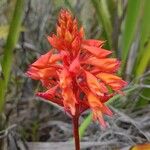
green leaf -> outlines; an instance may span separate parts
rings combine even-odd
[[[85,119],[83,123],[81,125],[79,129],[79,136],[81,139],[84,135],[85,131],[88,127],[92,120],[92,114],[90,113]]]
[[[110,13],[108,9],[107,2],[106,0],[91,0],[91,3],[92,1],[94,7],[96,11],[97,17],[99,18],[97,18],[100,25],[101,25],[101,22],[103,26],[106,34],[110,49],[112,46],[112,25],[110,19],[111,21],[111,18]]]
[[[144,48],[144,46],[150,37],[149,38],[150,34],[150,12],[149,14],[150,8],[150,1],[149,0],[145,0],[143,11],[144,11],[143,14],[141,21],[141,31],[140,46],[140,55],[142,52],[142,48]]]
[[[150,34],[150,12],[149,14],[150,6],[150,2],[149,0],[145,0],[143,11],[143,15],[141,21],[141,25],[140,32],[141,30],[140,35],[141,33],[140,40],[139,49],[137,58],[135,66],[135,70],[136,74],[134,75],[139,76],[143,74],[147,67],[150,55],[150,53],[149,44],[148,44],[150,41],[149,42]]]
[[[129,0],[128,3],[126,15],[125,20],[125,25],[123,30],[122,41],[122,64],[124,65],[126,61],[126,59],[128,55],[130,48],[131,45],[135,36],[135,34],[137,29],[138,21],[140,20],[138,20],[141,13],[142,7],[144,1],[138,0]]]
[[[150,40],[148,44],[145,48],[144,50],[143,48],[143,52],[139,61],[136,71],[136,76],[139,76],[143,74],[147,67],[150,61]]]
[[[4,76],[4,78],[2,79],[0,79],[0,116],[3,111],[5,100],[5,95],[7,88],[7,86],[9,79],[11,68],[12,63],[13,59],[13,50],[18,40],[19,36],[22,19],[24,4],[24,0],[17,0],[16,3],[15,8],[12,19],[10,25],[9,31],[6,43],[4,51],[4,55],[1,63],[2,67],[2,72]]]

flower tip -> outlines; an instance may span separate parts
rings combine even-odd
[[[107,113],[109,117],[113,117],[113,112],[110,110],[108,110]]]
[[[100,118],[98,119],[99,123],[103,129],[106,129],[107,127],[107,125],[103,118]]]
[[[35,95],[42,98],[46,99],[50,99],[49,98],[48,96],[50,96],[46,93],[41,92],[37,92]]]
[[[35,95],[44,99],[49,100],[51,97],[51,95],[49,95],[46,93],[39,92],[35,94]]]
[[[127,95],[122,91],[118,90],[117,92],[121,95],[123,96]]]
[[[52,37],[50,36],[45,37],[47,38],[47,39],[49,43],[52,39]]]
[[[74,117],[76,113],[75,108],[71,108],[71,113]]]
[[[25,74],[26,77],[31,77],[31,72],[28,70]]]
[[[124,81],[124,86],[127,86],[128,84],[128,82],[126,81]]]
[[[35,95],[40,97],[44,95],[40,92],[36,93]]]
[[[28,76],[28,71],[25,73],[26,74],[24,75],[28,77],[29,75]]]
[[[61,8],[60,13],[61,14],[66,14],[64,13],[68,12],[68,10],[63,8]]]

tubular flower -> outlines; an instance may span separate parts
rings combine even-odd
[[[88,40],[84,38],[84,32],[82,27],[79,29],[77,21],[67,10],[61,10],[58,18],[58,22],[56,28],[56,34],[51,34],[53,35],[47,37],[50,45],[54,48],[47,53],[41,56],[38,60],[31,64],[26,74],[31,78],[35,80],[40,80],[43,86],[47,88],[47,92],[41,92],[37,93],[37,95],[52,102],[64,107],[65,111],[74,116],[78,116],[87,109],[91,109],[93,114],[93,118],[99,121],[102,126],[106,127],[105,121],[103,119],[103,114],[107,115],[112,116],[112,112],[104,103],[108,101],[116,92],[122,93],[121,89],[128,84],[115,74],[119,67],[120,63],[116,58],[107,58],[112,52],[108,50],[102,48],[104,41],[89,39]],[[112,89],[110,92],[110,88]]]

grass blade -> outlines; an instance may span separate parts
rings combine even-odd
[[[98,19],[98,21],[101,25],[101,22],[103,26],[106,34],[110,49],[112,46],[112,25],[110,20],[111,20],[110,14],[108,10],[107,1],[105,0],[91,0],[91,1],[93,4],[94,8],[95,8]]]
[[[4,104],[5,100],[4,99],[10,74],[11,68],[13,57],[13,50],[17,42],[19,37],[19,33],[21,25],[22,17],[23,14],[24,0],[17,0],[16,3],[14,12],[10,26],[9,31],[9,32],[6,43],[4,51],[4,55],[1,63],[2,65],[2,71],[4,78],[1,78],[0,81],[0,115],[3,111]]]
[[[147,67],[149,62],[150,62],[150,40],[149,42],[145,48],[143,53],[142,54],[139,62],[136,70],[136,75],[137,77],[143,74]]]
[[[143,74],[146,69],[148,64],[148,62],[150,58],[150,51],[149,47],[150,41],[149,42],[150,30],[150,12],[149,14],[150,6],[150,2],[149,0],[145,0],[142,19],[141,22],[141,30],[140,34],[141,32],[140,43],[139,48],[138,55],[135,66],[135,70],[136,74],[134,75],[139,76]]]
[[[84,135],[85,131],[88,127],[92,120],[92,114],[90,113],[85,119],[83,123],[81,125],[79,129],[79,134],[80,140]]]
[[[133,41],[137,28],[139,15],[140,15],[143,2],[144,1],[138,0],[129,0],[128,3],[127,10],[126,14],[125,23],[124,29],[122,37],[122,64],[124,65],[130,49],[130,47]]]

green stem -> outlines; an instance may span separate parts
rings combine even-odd
[[[15,8],[11,22],[9,30],[9,32],[6,43],[4,50],[4,55],[1,64],[2,64],[2,68],[3,78],[0,79],[0,116],[2,112],[3,112],[5,100],[5,94],[6,92],[9,79],[11,68],[12,63],[13,59],[13,49],[14,49],[19,37],[20,26],[21,26],[23,12],[24,0],[17,0],[16,3]]]

